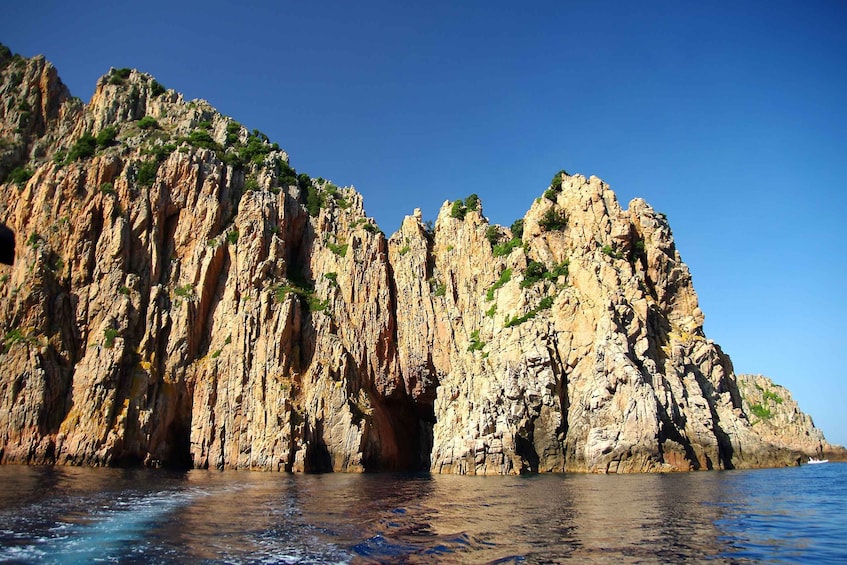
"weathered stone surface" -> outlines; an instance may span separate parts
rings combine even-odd
[[[751,416],[751,405],[768,401],[756,391],[777,389],[770,382],[735,377],[729,358],[703,334],[703,318],[687,267],[681,260],[665,218],[638,198],[622,209],[610,188],[597,178],[562,175],[523,217],[523,232],[510,250],[501,251],[514,234],[502,227],[492,231],[479,203],[444,204],[432,229],[424,224],[419,209],[387,240],[366,214],[358,192],[291,171],[286,154],[256,131],[252,133],[200,101],[187,102],[143,73],[114,69],[100,80],[88,105],[72,99],[44,58],[2,60],[0,131],[4,137],[0,179],[17,167],[32,170],[31,179],[6,180],[0,200],[0,218],[19,234],[15,267],[3,269],[0,290],[0,462],[102,465],[136,464],[303,471],[353,471],[424,468],[443,473],[506,474],[533,471],[639,472],[780,465],[833,449],[780,388],[781,403],[766,422]],[[95,135],[115,127],[115,137],[80,155],[76,143],[86,132]],[[489,240],[500,233],[497,253]]]

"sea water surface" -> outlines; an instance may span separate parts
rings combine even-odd
[[[471,477],[422,474],[345,474],[299,475],[246,472],[131,470],[0,466],[0,562],[43,563],[553,563],[562,562],[661,563],[685,561],[818,563],[847,561],[847,464],[829,464],[768,470],[709,472],[662,475],[537,475],[514,477]]]

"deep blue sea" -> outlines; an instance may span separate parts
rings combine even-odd
[[[815,563],[847,563],[847,464],[834,463],[793,468],[658,475],[539,475],[515,477],[469,477],[420,474],[345,474],[299,475],[246,472],[129,470],[0,466],[0,561],[22,563],[555,563],[559,562],[662,563],[685,561]]]

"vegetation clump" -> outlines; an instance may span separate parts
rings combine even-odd
[[[337,280],[337,273],[335,272],[328,272],[323,275],[327,280],[329,280],[331,285],[337,288],[339,287]]]
[[[235,121],[230,121],[226,127],[226,133],[225,142],[227,146],[233,145],[239,142],[239,135],[241,128],[241,124]]]
[[[348,244],[344,244],[334,243],[330,241],[326,241],[327,247],[336,255],[340,257],[345,257],[348,249]]]
[[[494,256],[497,257],[507,256],[512,253],[512,251],[522,245],[523,225],[523,219],[518,219],[510,225],[510,230],[512,233],[512,239],[505,242],[494,242],[490,237],[489,240],[492,244],[492,251]],[[489,231],[487,229],[486,236],[489,236]],[[499,237],[499,228],[497,231]]]
[[[119,69],[113,69],[109,79],[108,83],[112,85],[123,85],[125,80],[129,77],[131,73],[131,69],[127,68],[121,68]]]
[[[98,148],[104,148],[109,146],[113,144],[117,136],[118,131],[115,126],[107,126],[96,135],[95,141]]]
[[[370,233],[375,234],[380,233],[380,230],[381,231],[377,225],[371,222],[365,222],[362,224],[362,228],[366,231]]]
[[[154,79],[153,79],[150,86],[150,92],[153,97],[157,97],[165,93],[166,89],[164,86]]]
[[[3,353],[8,353],[12,346],[19,343],[31,344],[36,341],[34,337],[28,336],[19,328],[13,328],[6,333],[4,337],[4,344]]]
[[[289,284],[285,285],[279,285],[273,288],[275,300],[282,304],[287,298],[289,294],[293,294],[303,300],[308,312],[318,312],[325,311],[329,306],[329,299],[321,300],[315,294],[313,289],[294,284]]]
[[[471,334],[470,339],[470,343],[468,347],[467,351],[472,352],[481,350],[485,347],[486,343],[480,340],[479,334],[479,330],[474,330]]]
[[[557,231],[565,229],[567,226],[567,220],[565,212],[561,210],[558,210],[554,207],[550,207],[545,212],[539,222],[539,226],[546,231]]]
[[[607,244],[601,248],[602,253],[612,258],[617,259],[623,259],[623,253],[616,251],[611,245]]]
[[[440,281],[434,277],[431,277],[428,282],[430,289],[434,296],[441,297],[446,295],[446,284]]]
[[[17,184],[19,188],[23,188],[32,176],[34,175],[34,170],[22,167],[18,167],[12,170],[6,180],[13,183]]]
[[[520,284],[520,288],[527,288],[543,279],[547,271],[546,267],[543,263],[536,261],[530,261],[523,273],[523,279]]]
[[[88,158],[94,155],[97,142],[95,137],[91,133],[86,131],[82,135],[74,144],[71,148],[68,154],[67,161],[71,162],[83,159]]]
[[[465,216],[466,209],[462,200],[457,200],[452,203],[451,208],[450,216],[456,219],[463,220]]]
[[[254,175],[246,175],[244,182],[244,191],[256,191],[260,190],[260,186],[257,177]]]
[[[479,211],[480,200],[477,194],[470,194],[464,201],[460,200],[454,201],[451,206],[450,216],[455,219],[464,220],[466,213],[470,211]]]
[[[642,239],[636,239],[632,245],[631,252],[631,260],[634,261],[642,260],[646,260],[646,254],[645,241]]]
[[[551,189],[557,192],[561,192],[564,179],[564,176],[569,176],[567,172],[563,169],[556,173],[553,177],[550,184],[550,189]]]
[[[500,241],[501,235],[499,227],[495,225],[489,225],[486,230],[485,235],[486,238],[491,245],[494,246]]]
[[[138,127],[144,130],[151,129],[158,129],[159,125],[156,119],[148,115],[141,118],[137,123]]]
[[[214,140],[209,132],[203,129],[196,129],[191,131],[186,139],[189,144],[196,147],[205,148],[218,151],[222,148],[218,145]]]
[[[523,273],[523,279],[520,284],[520,288],[527,288],[542,280],[547,280],[552,282],[556,282],[558,278],[562,276],[566,277],[569,273],[569,262],[566,258],[564,261],[553,266],[552,270],[548,270],[545,264],[537,261],[530,261]]]
[[[119,330],[109,327],[104,330],[104,346],[109,349],[113,347],[115,339],[119,336]]]
[[[146,153],[153,156],[158,163],[160,163],[167,159],[168,156],[176,149],[176,145],[171,143],[167,143],[160,145],[154,145],[147,150]]]
[[[148,187],[152,186],[157,174],[159,164],[157,160],[149,160],[141,163],[138,168],[136,179],[139,185]]]
[[[192,300],[195,296],[194,289],[189,283],[185,285],[176,287],[174,291],[176,295],[181,298],[188,300]]]
[[[541,300],[537,306],[529,311],[524,315],[513,318],[507,316],[504,323],[504,328],[510,328],[521,324],[537,316],[538,313],[544,310],[551,308],[554,301],[554,296],[547,296]]]
[[[763,398],[766,400],[771,400],[777,404],[781,404],[784,402],[783,398],[779,396],[775,393],[769,390],[765,390],[767,391],[763,391]]]
[[[769,420],[772,416],[771,410],[767,408],[760,404],[755,404],[750,406],[750,411],[757,417],[761,420]]]
[[[501,274],[498,280],[487,290],[486,295],[486,301],[490,301],[494,300],[494,293],[501,288],[507,283],[511,280],[512,272],[512,268],[506,268]]]

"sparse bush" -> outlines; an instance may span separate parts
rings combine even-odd
[[[84,132],[81,137],[77,140],[71,148],[68,155],[68,161],[70,162],[91,157],[95,154],[96,141],[95,137],[89,132]]]
[[[477,211],[479,208],[479,198],[477,194],[473,193],[466,198],[464,203],[467,211]]]
[[[197,128],[205,130],[209,130],[213,127],[210,121],[204,120],[205,121],[201,121],[197,124]]]
[[[537,316],[538,313],[544,310],[551,308],[555,298],[549,295],[541,300],[537,306],[521,316],[514,318],[507,316],[504,323],[504,327],[507,328],[513,327],[521,324]]]
[[[514,238],[510,240],[511,241],[496,244],[492,249],[493,255],[496,257],[500,257],[509,255],[516,248],[521,246],[522,241],[518,238]]]
[[[305,307],[310,312],[318,312],[325,311],[329,305],[329,299],[321,300],[317,297],[312,289],[293,285],[279,285],[273,289],[275,300],[280,303],[284,302],[289,294],[293,294],[305,300]]]
[[[523,279],[520,284],[520,288],[528,288],[542,279],[547,271],[546,267],[543,263],[536,261],[530,261],[523,273]]]
[[[513,238],[522,239],[523,234],[524,220],[522,219],[516,219],[510,227],[510,231],[512,232]]]
[[[328,241],[327,240],[326,244],[329,249],[336,255],[341,257],[345,257],[348,249],[348,244],[339,244]]]
[[[366,222],[361,226],[364,230],[370,232],[368,233],[376,234],[380,232],[380,230],[377,225],[371,222]]]
[[[330,281],[330,282],[333,286],[338,287],[337,277],[337,273],[335,272],[327,272],[329,273],[324,273],[324,278],[325,278]]]
[[[137,175],[137,181],[139,185],[148,187],[152,186],[157,174],[159,163],[155,160],[151,160],[149,161],[144,161],[139,165]]]
[[[217,144],[207,130],[197,129],[190,132],[187,140],[192,146],[216,150],[219,149]]]
[[[239,142],[239,134],[242,127],[240,123],[233,121],[227,123],[226,130],[226,135],[225,142],[227,146],[232,145]]]
[[[601,251],[606,255],[615,259],[623,259],[623,254],[617,251],[610,245],[607,244],[602,247]]]
[[[226,237],[228,242],[233,245],[237,243],[239,236],[239,231],[236,229],[234,229],[228,232]]]
[[[268,139],[266,135],[253,129],[253,133],[249,134],[246,143],[242,146],[238,148],[238,155],[243,163],[252,162],[255,164],[262,164],[266,156],[271,152],[272,148],[268,143]],[[238,142],[237,131],[240,131],[240,126],[230,134],[229,128],[227,135],[227,144],[232,138],[232,143]]]
[[[775,393],[769,390],[765,390],[763,393],[763,398],[766,400],[771,400],[777,404],[782,404],[784,400],[779,396]]]
[[[184,299],[189,300],[194,299],[195,295],[193,287],[189,284],[184,285],[176,287],[174,291],[177,296]]]
[[[138,127],[145,130],[148,129],[158,129],[159,125],[156,119],[151,116],[143,116],[137,123]]]
[[[501,274],[498,280],[487,290],[486,295],[486,301],[492,301],[494,298],[494,293],[501,288],[507,283],[511,280],[512,272],[511,268],[506,268]]]
[[[113,347],[115,339],[119,334],[119,330],[112,328],[106,328],[104,331],[104,346],[110,349]]]
[[[100,185],[100,191],[105,194],[109,194],[110,195],[115,194],[115,191],[112,183],[108,182],[105,182]]]
[[[554,203],[557,201],[557,196],[558,192],[555,189],[551,188],[544,191],[543,197]]]
[[[554,281],[562,276],[567,277],[569,273],[569,262],[566,258],[564,261],[554,266],[553,269],[545,274],[545,278]]]
[[[546,231],[556,231],[565,229],[567,225],[567,219],[564,211],[556,210],[554,206],[547,209],[539,222],[539,226]]]
[[[12,346],[18,343],[27,343],[33,341],[33,339],[24,335],[23,331],[19,328],[13,328],[6,333],[4,337],[4,348],[3,352],[6,353],[10,350]]]
[[[312,293],[309,293],[306,297],[306,305],[310,313],[311,312],[319,312],[324,311],[328,308],[329,304],[329,299],[322,300],[320,299]]]
[[[430,289],[434,296],[446,296],[446,285],[438,280],[434,277],[431,277],[428,282]]]
[[[638,239],[633,243],[632,250],[632,256],[633,260],[642,258],[646,258],[646,252],[645,243],[643,239]]]
[[[249,175],[245,178],[244,185],[244,191],[256,191],[260,190],[258,179],[254,175]]]
[[[450,213],[451,217],[456,219],[463,220],[465,216],[466,210],[465,206],[462,200],[455,200],[452,204]]]
[[[563,169],[554,175],[551,181],[550,185],[551,189],[558,192],[562,190],[563,181],[565,176],[569,176],[567,172]]]
[[[117,136],[118,131],[115,126],[108,126],[100,131],[97,135],[95,140],[97,147],[102,148],[112,145]]]
[[[761,420],[766,420],[771,419],[772,415],[771,411],[767,408],[760,404],[755,404],[750,406],[750,411],[757,417]]]
[[[485,237],[493,247],[500,241],[501,233],[499,227],[495,225],[490,225],[486,228]]]
[[[21,329],[19,328],[13,328],[6,333],[4,337],[5,351],[8,351],[11,346],[15,344],[23,341],[26,339]]]
[[[161,145],[155,145],[148,149],[147,153],[155,157],[156,161],[160,163],[167,159],[168,156],[176,149],[176,145],[169,143]]]
[[[121,68],[119,69],[113,69],[110,77],[108,83],[112,85],[123,85],[125,80],[129,77],[131,73],[131,69],[127,68]]]
[[[157,97],[165,93],[166,89],[164,86],[154,79],[151,83],[150,92],[153,97]]]
[[[20,167],[18,167],[12,170],[7,179],[8,182],[12,182],[16,184],[21,188],[23,188],[35,172],[31,169]]]
[[[474,330],[471,334],[470,339],[470,343],[468,347],[467,351],[471,352],[478,351],[482,350],[485,346],[485,342],[481,341],[479,337],[479,330]]]

